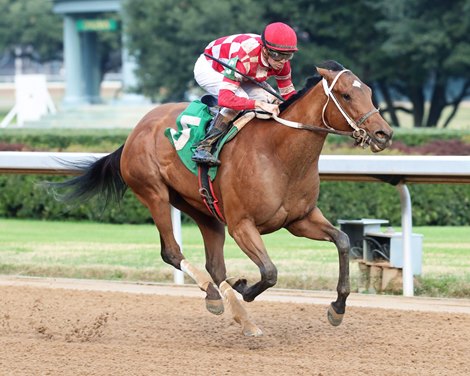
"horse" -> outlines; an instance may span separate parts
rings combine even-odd
[[[188,103],[167,103],[155,107],[140,120],[121,147],[103,158],[79,166],[80,176],[58,183],[60,188],[68,188],[67,199],[86,200],[96,195],[101,196],[106,200],[121,200],[128,187],[149,210],[160,236],[161,254],[163,261],[184,272],[204,291],[207,310],[214,314],[223,314],[225,302],[232,311],[233,318],[241,327],[242,333],[247,336],[260,336],[262,332],[249,316],[235,292],[240,293],[245,302],[251,302],[260,294],[277,283],[277,270],[260,236],[284,228],[295,236],[335,243],[339,257],[339,274],[337,288],[337,299],[330,304],[327,311],[328,321],[334,326],[340,325],[345,314],[346,300],[350,292],[349,277],[349,237],[330,223],[323,215],[317,204],[320,183],[318,167],[319,157],[328,133],[346,134],[355,138],[357,143],[378,153],[391,145],[393,130],[373,105],[371,89],[353,73],[332,60],[318,66],[312,81],[287,101],[280,105],[280,115],[274,119],[253,119],[229,142],[224,146],[219,156],[222,163],[213,182],[214,192],[218,200],[225,223],[214,217],[207,209],[198,190],[198,177],[185,168],[164,132],[166,128],[175,127],[177,116],[187,107]],[[206,261],[206,271],[197,269],[182,253],[173,233],[171,217],[171,205],[190,216],[198,226],[203,238]],[[226,233],[226,228],[239,247],[259,268],[260,280],[250,285],[245,279],[227,277],[223,251]]]

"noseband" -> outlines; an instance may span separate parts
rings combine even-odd
[[[337,99],[334,95],[332,91],[339,78],[342,74],[346,72],[350,72],[351,71],[346,69],[339,72],[334,79],[329,87],[327,82],[325,78],[322,79],[322,83],[325,94],[327,97],[327,101],[323,107],[322,114],[322,119],[324,126],[331,130],[335,129],[330,126],[327,122],[325,118],[325,112],[331,98],[340,112],[348,123],[353,128],[352,137],[356,140],[356,144],[357,144],[364,148],[369,144],[371,140],[364,128],[359,127],[372,115],[379,112],[379,108],[374,108],[362,116],[356,121],[352,119],[342,107]]]

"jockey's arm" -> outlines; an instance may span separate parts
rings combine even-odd
[[[279,111],[278,104],[264,102],[264,101],[249,99],[237,96],[234,91],[228,89],[226,85],[224,85],[219,92],[218,102],[219,106],[224,107],[230,108],[238,111],[242,110],[246,110],[259,109],[271,113],[278,115]],[[232,85],[238,89],[239,84],[237,85]]]
[[[290,62],[286,62],[281,70],[275,77],[281,96],[286,100],[296,93],[296,91],[291,78],[291,71]]]
[[[220,88],[218,98],[218,102],[219,106],[224,107],[230,108],[238,111],[242,110],[246,110],[255,109],[255,100],[238,96],[235,93],[240,86],[240,82],[224,77],[222,84]]]
[[[255,103],[255,108],[258,109],[259,109],[272,114],[279,115],[279,105],[274,103],[270,103],[256,100]]]

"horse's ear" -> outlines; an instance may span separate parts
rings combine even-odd
[[[332,71],[324,68],[316,67],[318,73],[323,77],[328,80],[332,80],[334,77],[334,73],[336,73]]]

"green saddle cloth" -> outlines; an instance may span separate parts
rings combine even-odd
[[[205,137],[207,126],[213,118],[207,106],[197,99],[189,104],[187,108],[179,115],[176,121],[177,125],[177,130],[171,128],[167,128],[164,133],[175,148],[179,157],[183,163],[193,174],[198,175],[198,165],[190,159],[196,149],[196,145]],[[232,139],[238,131],[237,127],[232,127],[228,133],[220,141],[213,155],[217,158],[224,144]],[[209,167],[209,176],[213,181],[217,172],[217,166]]]

